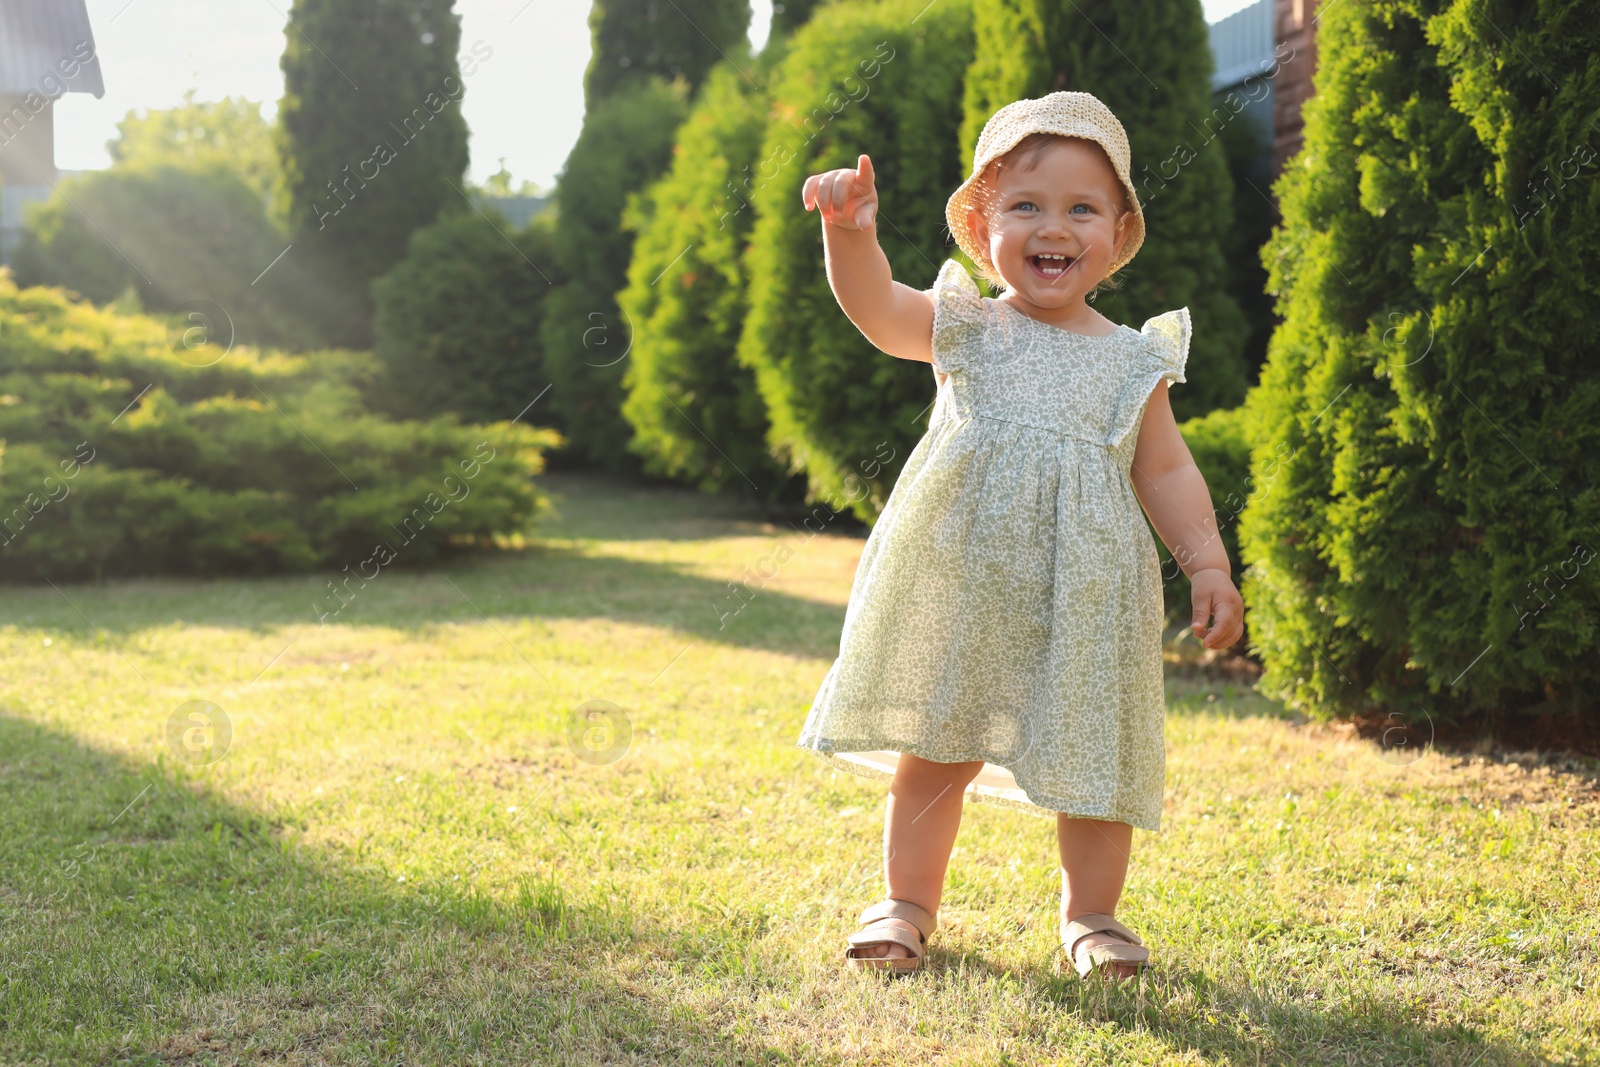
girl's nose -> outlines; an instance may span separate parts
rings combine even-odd
[[[1042,237],[1047,236],[1065,236],[1069,231],[1065,219],[1057,216],[1042,216],[1039,221],[1037,233]]]

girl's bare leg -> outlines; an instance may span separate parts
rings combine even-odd
[[[1061,911],[1062,924],[1087,914],[1113,915],[1127,875],[1133,828],[1129,823],[1073,817],[1058,813],[1058,837],[1063,889]],[[1078,944],[1079,954],[1100,943],[1125,943],[1113,934],[1103,932],[1083,938]],[[1131,977],[1136,971],[1125,963],[1105,967],[1116,979]]]
[[[985,764],[982,760],[957,763],[940,763],[901,753],[886,805],[885,824],[885,877],[890,898],[909,901],[936,915],[939,906],[945,875],[962,814],[964,790]],[[860,955],[910,957],[910,951],[896,942],[862,945]],[[902,920],[886,920],[897,924],[914,937],[919,936],[914,926]]]

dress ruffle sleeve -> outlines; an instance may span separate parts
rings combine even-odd
[[[1191,338],[1191,321],[1188,308],[1184,307],[1147,319],[1141,331],[1150,350],[1164,367],[1161,376],[1180,383],[1186,382],[1185,369]]]
[[[1192,331],[1189,309],[1184,307],[1149,318],[1141,328],[1146,356],[1145,364],[1138,372],[1130,376],[1128,385],[1119,398],[1112,422],[1108,445],[1116,448],[1139,422],[1150,394],[1161,380],[1181,383],[1186,382],[1185,372]]]
[[[934,311],[932,344],[933,364],[936,375],[958,371],[972,364],[981,356],[986,319],[986,310],[977,286],[960,262],[948,259],[942,267],[933,287]]]

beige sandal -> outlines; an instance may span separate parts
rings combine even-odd
[[[1109,915],[1097,913],[1081,916],[1066,923],[1063,929],[1063,948],[1068,959],[1081,978],[1087,978],[1092,971],[1107,964],[1125,964],[1133,967],[1136,975],[1149,966],[1149,951],[1135,933]],[[1125,940],[1128,944],[1103,944],[1092,946],[1088,951],[1088,967],[1080,966],[1076,953],[1077,944],[1085,937],[1102,932],[1111,933]]]
[[[847,937],[846,966],[852,970],[884,970],[900,973],[909,973],[922,967],[927,938],[938,928],[935,916],[916,904],[891,898],[869,906],[862,913],[858,921],[862,928]],[[883,957],[858,955],[857,950],[865,945],[887,943],[901,944],[913,954],[908,957]],[[914,938],[902,928],[886,923],[890,919],[898,919],[909,923],[921,933],[920,939]]]

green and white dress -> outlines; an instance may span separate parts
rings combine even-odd
[[[899,752],[938,762],[985,761],[988,765],[967,791],[974,799],[1044,813],[1062,812],[1160,830],[1164,782],[1164,692],[1161,651],[1162,585],[1157,549],[1128,476],[1148,397],[1161,380],[1182,382],[1192,328],[1186,307],[1098,338],[1042,323],[980,292],[959,262],[946,262],[934,286],[933,369],[942,378],[928,430],[912,451],[862,552],[843,626],[839,652],[813,702],[798,743],[844,770],[877,778],[892,777]]]

